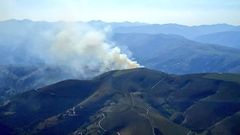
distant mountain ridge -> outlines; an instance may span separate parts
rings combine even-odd
[[[223,32],[220,32],[214,33],[203,35],[200,36],[193,40],[205,43],[217,44],[219,45],[231,47],[240,49],[240,31],[227,31]]]
[[[190,39],[194,39],[199,36],[203,35],[210,34],[218,32],[233,31],[240,31],[240,26],[236,26],[225,24],[206,25],[192,26],[187,26],[175,24],[146,24],[148,25],[134,26],[129,26],[118,27],[114,29],[115,32],[120,33],[139,33],[154,34],[158,34],[162,33],[165,34],[169,34],[180,35]]]
[[[218,72],[240,72],[240,50],[228,47],[220,46],[219,45],[205,44],[193,41],[177,35],[156,34],[134,33],[116,33],[112,38],[116,43],[120,45],[127,46],[132,53],[133,57],[137,59],[139,63],[149,68],[162,71],[169,73],[181,74],[190,73]]]

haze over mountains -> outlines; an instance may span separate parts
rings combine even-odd
[[[170,73],[180,74],[193,73],[218,72],[240,72],[240,63],[239,50],[237,49],[215,45],[209,44],[205,44],[189,40],[183,37],[174,35],[154,34],[156,35],[148,34],[131,33],[129,34],[116,34],[112,37],[116,43],[120,45],[126,45],[132,53],[133,57],[137,59],[139,63],[147,67],[158,70]]]
[[[48,84],[67,79],[79,79],[93,76],[104,72],[113,69],[105,66],[100,71],[98,67],[104,63],[105,59],[100,59],[95,55],[99,49],[94,50],[90,49],[92,53],[87,53],[89,60],[93,55],[100,63],[88,63],[84,54],[79,55],[73,51],[78,49],[72,48],[71,53],[67,53],[64,57],[60,57],[53,55],[54,51],[49,52],[49,50],[54,50],[60,52],[67,49],[54,48],[50,48],[56,41],[61,42],[66,42],[63,40],[71,40],[66,44],[82,44],[78,40],[81,34],[86,30],[83,26],[92,27],[87,29],[95,29],[95,33],[100,34],[104,33],[106,42],[114,46],[119,47],[124,55],[120,56],[121,57],[127,54],[130,59],[134,59],[139,62],[142,66],[153,69],[170,73],[180,74],[193,73],[218,72],[240,72],[240,50],[237,50],[239,41],[235,45],[233,38],[238,39],[240,27],[224,24],[196,26],[186,26],[174,24],[167,24],[161,25],[155,24],[133,23],[128,22],[118,23],[107,23],[100,21],[92,21],[87,23],[79,22],[69,24],[75,26],[66,31],[66,23],[62,22],[36,22],[28,20],[10,20],[0,22],[0,46],[1,82],[8,82],[6,83],[1,83],[1,91],[9,93],[26,90]],[[221,38],[215,38],[209,35],[209,39],[205,41],[206,34],[214,35],[219,33],[221,31]],[[110,49],[104,49],[111,55],[114,52],[118,53],[118,50]],[[60,40],[58,39],[67,32],[68,39]],[[235,35],[230,38],[228,34],[234,31]],[[221,46],[217,44],[212,44],[213,39],[215,43],[222,42]],[[30,79],[31,85],[25,85]],[[97,39],[102,40],[101,34]],[[205,43],[196,42],[195,39]],[[9,86],[9,82],[14,85]],[[112,62],[109,59],[107,63]],[[24,87],[18,87],[22,85]]]
[[[117,32],[122,33],[140,33],[157,34],[161,33],[166,34],[180,35],[190,39],[193,39],[199,36],[220,32],[233,31],[239,31],[240,29],[240,27],[238,26],[234,26],[226,24],[205,25],[195,26],[187,26],[175,24],[145,24],[147,25],[133,26],[121,26],[117,28],[116,29]]]
[[[240,35],[239,31],[228,31],[224,32],[219,32],[203,35],[199,36],[194,40],[206,43],[218,44],[220,45],[227,46],[231,47],[240,49],[239,48],[240,46]]]
[[[239,135],[240,131],[238,127],[240,123],[240,37],[240,27],[226,24],[187,26],[175,24],[153,24],[122,22],[116,23],[109,23],[100,21],[80,22],[36,22],[29,20],[10,20],[0,22],[0,130],[2,135],[23,134],[75,135],[82,134],[123,134],[164,135]]]
[[[133,50],[140,48],[132,47],[138,44],[143,44],[138,46],[143,46],[146,48],[150,48],[154,46],[158,47],[163,45],[163,44],[170,48],[178,45],[180,46],[185,45],[192,48],[197,51],[200,48],[195,46],[202,46],[202,48],[208,48],[212,44],[230,47],[235,48],[239,48],[239,44],[238,40],[240,30],[240,26],[235,26],[224,24],[209,25],[195,26],[186,26],[174,24],[165,24],[161,25],[155,24],[133,23],[128,22],[118,23],[107,23],[100,21],[92,21],[87,23],[79,22],[73,23],[69,25],[73,24],[77,27],[70,29],[77,29],[72,33],[72,37],[86,30],[79,28],[79,26],[84,25],[84,27],[87,25],[99,31],[106,32],[106,40],[110,40],[112,43],[116,42],[115,46],[119,46],[120,43],[123,47],[131,48],[129,54],[127,49],[122,50],[129,55],[132,50],[132,55],[141,55],[139,54],[134,54]],[[40,49],[38,53],[46,53],[47,46],[51,46],[53,44],[54,36],[60,31],[66,27],[70,23],[59,22],[35,22],[28,20],[24,20],[20,21],[16,20],[11,20],[7,21],[0,22],[0,29],[1,27],[0,35],[1,55],[3,59],[0,61],[1,63],[16,64],[36,64],[43,63],[39,60],[41,56],[37,56],[35,50]],[[125,42],[123,36],[127,37],[131,35],[132,39],[128,42],[134,42],[134,44],[132,45],[126,41]],[[234,52],[234,49],[229,48],[219,47],[228,51]],[[221,37],[217,38],[213,34],[221,34]],[[166,53],[174,53],[172,52],[168,52],[162,48]],[[14,55],[9,55],[6,53],[14,53]],[[33,56],[30,60],[28,56],[29,55]],[[235,49],[235,53],[239,51]],[[148,54],[140,54],[144,56]],[[146,63],[142,63],[144,67]],[[38,46],[43,46],[43,49]],[[213,50],[218,52],[220,50]],[[202,41],[202,44],[198,43]],[[202,72],[201,70],[196,72]],[[31,35],[31,38],[28,37]],[[199,42],[192,42],[197,41]]]
[[[240,0],[91,0],[0,0],[0,135],[240,135],[240,20]]]

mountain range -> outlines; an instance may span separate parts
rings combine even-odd
[[[195,38],[195,42],[196,41],[207,43],[216,44],[224,46],[232,47],[233,48],[238,48],[239,50],[240,46],[240,32],[238,31],[228,31],[224,32],[220,32],[214,33],[203,35],[200,36]]]
[[[86,24],[99,30],[110,27],[112,28],[112,32],[108,35],[110,42],[112,42],[131,58],[136,60],[144,67],[169,73],[174,74],[205,73],[213,72],[218,73],[226,72],[231,73],[240,73],[240,51],[238,46],[239,26],[224,24],[192,26],[188,26],[173,24],[151,24],[126,22],[116,23],[108,23],[100,21],[92,21],[87,23],[81,22],[77,22],[74,24],[79,25]],[[78,75],[64,71],[59,67],[52,67],[48,65],[47,66],[41,58],[46,56],[46,50],[44,47],[51,45],[53,41],[52,37],[63,28],[66,26],[65,22],[36,22],[29,20],[10,20],[0,22],[0,77],[0,100],[4,100],[8,97],[27,90],[34,89],[60,81],[68,79],[82,79],[82,77]]]
[[[184,75],[175,75],[147,69],[143,68],[136,68],[138,69],[120,70],[112,71],[105,73],[90,80],[66,80],[37,89],[31,90],[17,95],[4,102],[0,107],[0,126],[1,134],[5,135],[16,134],[45,134],[58,135],[71,134],[75,135],[82,134],[119,134],[123,135],[132,134],[147,135],[145,134],[162,135],[237,135],[240,133],[238,125],[240,124],[240,102],[239,98],[240,94],[240,74],[223,74],[211,73]]]
[[[110,42],[115,42],[116,46],[125,47],[129,50],[135,60],[140,62],[145,67],[176,74],[196,73],[205,72],[239,72],[239,55],[240,57],[239,43],[240,27],[226,24],[192,26],[188,26],[173,24],[156,24],[134,23],[127,22],[117,23],[108,23],[100,21],[92,21],[87,23],[81,22],[76,22],[76,25],[87,24],[97,29],[103,29],[106,27],[112,27],[112,32],[109,36]],[[0,48],[1,46],[0,55],[1,58],[0,65],[34,65],[38,66],[45,63],[41,59],[42,53],[46,54],[43,49],[38,49],[49,45],[53,42],[51,37],[54,37],[58,31],[65,27],[65,22],[35,22],[28,20],[10,20],[6,21],[0,22]],[[139,53],[143,48],[146,52]],[[32,50],[40,50],[44,52],[37,52]],[[180,66],[183,69],[179,69]]]
[[[102,36],[106,36],[106,43],[110,43],[115,50],[123,53],[122,57],[128,57],[138,62],[142,67],[124,70],[115,70],[104,73],[97,76],[85,77],[74,70],[65,69],[68,61],[61,65],[48,64],[48,55],[53,55],[48,53],[49,46],[53,44],[57,36],[66,34],[64,30],[69,23],[63,22],[36,22],[29,20],[10,20],[0,22],[0,135],[94,135],[100,134],[109,135],[197,135],[239,135],[240,113],[240,51],[239,43],[240,27],[226,24],[187,26],[175,24],[154,24],[123,22],[118,22],[109,23],[100,21],[80,22],[70,23],[71,25],[90,28],[96,31],[101,31]],[[65,37],[61,42],[66,41],[72,43]],[[83,60],[83,56],[75,60]],[[90,70],[88,74],[96,71]],[[97,42],[100,38],[94,38]]]
[[[240,69],[240,50],[238,49],[211,44],[206,44],[190,40],[185,38],[181,36],[174,35],[158,34],[128,33],[117,33],[111,38],[119,45],[126,46],[132,52],[132,56],[141,64],[145,67],[170,73],[180,74],[193,73],[221,72],[235,72],[239,73]]]

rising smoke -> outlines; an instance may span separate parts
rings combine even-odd
[[[59,81],[59,80],[75,78],[80,79],[93,77],[110,70],[134,68],[141,66],[137,62],[132,60],[125,54],[112,42],[108,40],[107,36],[110,33],[109,28],[96,28],[84,23],[37,23],[25,20],[21,22],[7,22],[0,33],[0,42],[1,52],[0,56],[2,57],[0,65],[6,64],[7,65],[19,65],[43,67],[51,68],[50,72],[54,71],[61,72],[55,76],[54,80]],[[49,70],[38,70],[42,72],[39,78],[45,78],[46,74]]]
[[[47,51],[48,55],[44,61],[49,65],[60,67],[64,70],[68,70],[71,73],[85,77],[91,77],[110,70],[123,69],[135,68],[141,66],[135,61],[129,59],[127,55],[122,53],[120,49],[111,42],[107,41],[106,34],[106,30],[97,30],[89,26],[83,25],[79,26],[71,24],[64,27],[65,28],[56,33],[52,44]]]
[[[20,21],[14,20],[3,22],[0,23],[0,85],[1,88],[12,86],[10,90],[6,91],[6,93],[10,93],[7,91],[22,91],[39,88],[51,84],[68,79],[89,79],[107,71],[118,69],[126,69],[140,67],[137,62],[132,60],[116,46],[113,42],[109,41],[107,35],[111,34],[110,29],[105,29],[92,27],[84,23],[78,23],[70,24],[62,23],[34,22],[27,20]]]

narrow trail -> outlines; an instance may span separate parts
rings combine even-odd
[[[151,89],[155,88],[163,79],[160,79],[156,84],[151,87]]]
[[[146,112],[146,120],[147,118],[149,122],[152,129],[152,134],[155,135],[155,134],[152,121],[151,120],[149,114],[151,107],[152,106],[147,106],[146,110],[145,108]]]
[[[150,110],[151,106],[147,106],[146,108],[139,107],[145,110],[146,112],[146,116],[142,116],[145,117],[149,122],[152,130],[152,134],[155,135],[155,134],[152,122],[149,115]],[[129,95],[130,93],[131,103],[131,108],[132,110],[135,105],[135,102],[132,94],[130,92]]]
[[[153,124],[150,118],[149,114],[151,107],[152,106],[147,106],[146,110],[145,108],[146,112],[146,117],[148,120],[151,126],[152,130],[152,134],[155,135]],[[160,84],[160,82],[164,79],[161,79],[150,88],[153,89],[159,84]]]

